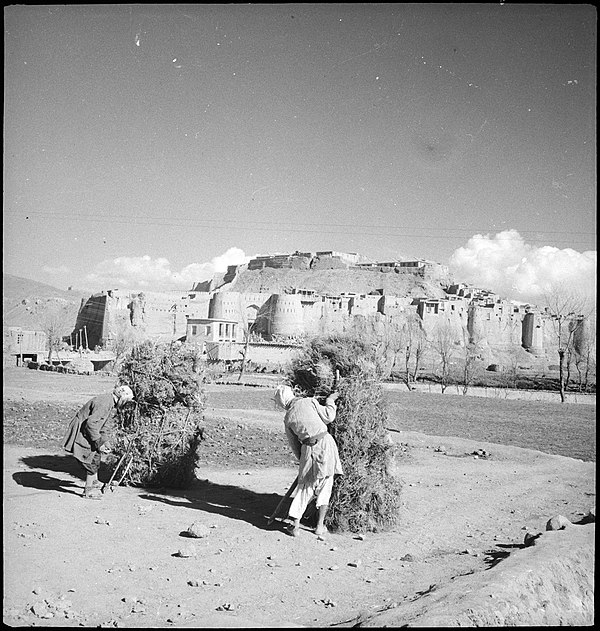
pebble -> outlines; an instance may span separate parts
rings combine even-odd
[[[188,558],[197,556],[197,552],[194,546],[185,546],[187,547],[180,548],[174,555],[183,558]]]

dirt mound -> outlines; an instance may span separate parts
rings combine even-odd
[[[391,609],[364,622],[360,626],[416,626],[423,627],[486,626],[588,626],[594,623],[594,549],[595,523],[583,526],[571,525],[563,530],[546,532],[534,542],[532,547],[517,550],[499,564],[486,572],[462,576],[400,608]]]
[[[342,292],[364,294],[383,289],[385,293],[403,297],[427,297],[432,298],[441,297],[445,295],[440,285],[409,274],[364,270],[344,269],[322,270],[299,270],[266,268],[261,270],[243,270],[239,272],[234,282],[224,289],[241,292],[281,293],[285,290],[293,287],[311,290],[321,294],[338,295]]]

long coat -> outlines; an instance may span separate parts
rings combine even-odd
[[[313,446],[302,443],[307,439],[327,432],[327,425],[335,419],[336,413],[336,407],[334,403],[320,404],[316,398],[304,398],[296,397],[289,402],[284,420],[284,425],[289,444],[299,461],[298,487],[319,487],[327,477],[337,474],[343,474],[343,470],[334,438],[328,433]]]
[[[89,462],[102,444],[108,441],[110,428],[110,422],[114,406],[114,399],[112,393],[95,396],[90,400],[78,411],[69,424],[63,443],[63,448],[82,462]]]

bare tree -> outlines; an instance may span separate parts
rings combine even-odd
[[[479,340],[470,336],[466,327],[462,327],[463,342],[462,349],[460,376],[462,387],[462,394],[466,395],[475,378],[477,363],[477,357],[479,353]]]
[[[578,388],[580,392],[587,390],[591,371],[595,373],[596,341],[596,323],[595,316],[590,316],[587,320],[583,322],[584,329],[583,333],[573,346],[572,356],[572,360],[578,375]]]
[[[131,325],[128,318],[120,318],[115,323],[109,343],[110,348],[115,356],[113,364],[113,371],[117,371],[121,362],[134,345],[142,340],[143,336],[143,332]]]
[[[374,343],[376,350],[376,355],[379,359],[381,373],[384,378],[389,378],[392,374],[397,363],[403,358],[406,363],[406,347],[407,345],[405,319],[403,315],[383,318],[375,323],[374,336]],[[404,381],[407,382],[407,376],[404,374]]]
[[[565,402],[566,380],[566,361],[573,348],[575,338],[580,332],[585,320],[590,317],[593,311],[593,302],[581,293],[565,284],[552,284],[545,295],[545,300],[553,329],[554,338],[559,358],[559,390],[561,402]]]
[[[60,301],[49,300],[46,305],[41,315],[41,321],[43,329],[46,334],[48,351],[48,363],[52,363],[52,354],[60,350],[64,337],[68,334],[72,325],[69,305]]]
[[[410,383],[417,380],[419,369],[425,357],[427,349],[427,339],[423,328],[421,319],[416,312],[410,312],[406,314],[404,326],[405,350],[405,367],[406,385],[410,390]]]
[[[506,353],[506,360],[507,364],[502,374],[505,387],[510,388],[516,388],[519,371],[519,352],[520,348],[516,346],[512,346]]]
[[[434,328],[430,342],[431,349],[440,360],[438,377],[440,378],[441,391],[444,393],[449,384],[449,379],[452,368],[452,363],[455,353],[455,345],[457,337],[456,327],[452,325],[449,321],[445,320],[437,323]]]
[[[243,335],[243,342],[244,346],[240,352],[242,358],[238,380],[241,381],[247,365],[249,352],[250,343],[255,339],[260,339],[258,332],[260,323],[266,322],[269,316],[265,313],[261,313],[261,309],[257,309],[254,320],[249,317],[249,309],[240,304],[241,319],[240,323],[242,327]]]

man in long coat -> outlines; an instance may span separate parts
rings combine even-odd
[[[314,534],[321,535],[327,531],[324,523],[333,486],[334,475],[343,473],[336,442],[328,431],[327,425],[335,419],[337,411],[335,402],[339,395],[336,391],[330,394],[322,406],[315,397],[295,397],[291,388],[285,384],[276,389],[275,402],[281,409],[285,410],[284,427],[289,444],[299,461],[299,471],[297,481],[297,487],[293,493],[293,499],[288,515],[294,522],[288,533],[295,537],[299,531],[299,523],[310,501],[315,498],[318,511],[318,520]]]
[[[91,399],[78,411],[69,424],[63,443],[63,448],[74,456],[82,465],[86,474],[85,488],[82,497],[89,499],[100,499],[98,472],[101,461],[101,454],[110,452],[110,434],[111,426],[110,422],[114,409],[122,407],[134,398],[132,390],[126,385],[116,386],[112,393],[102,394]]]

